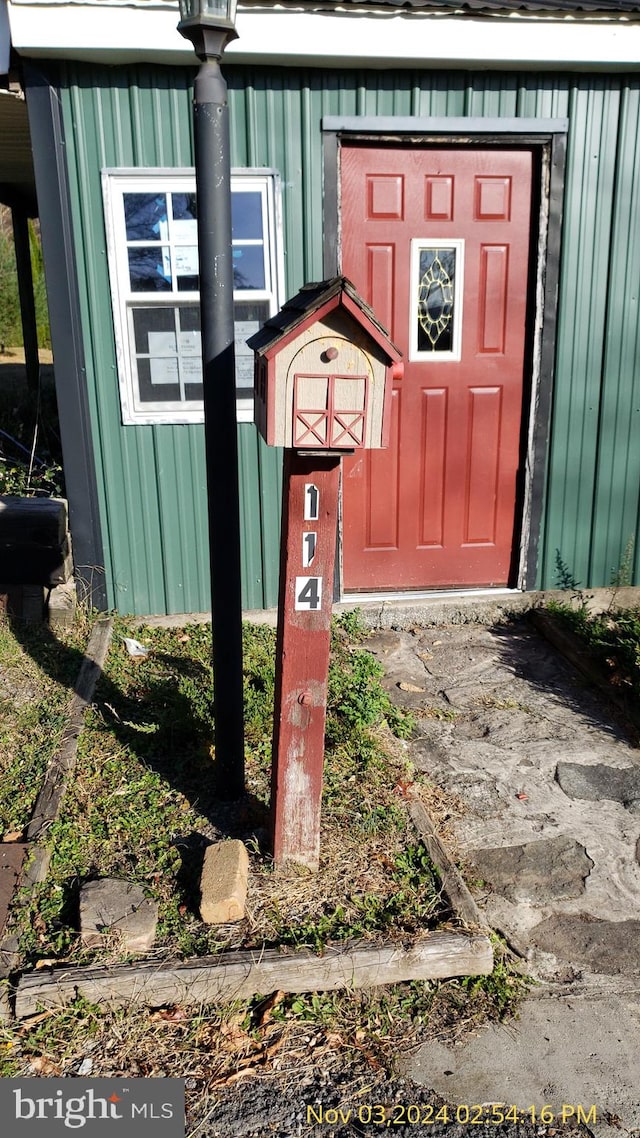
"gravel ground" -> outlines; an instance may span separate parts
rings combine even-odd
[[[468,1138],[479,1130],[505,1138],[550,1138],[589,1133],[584,1127],[548,1127],[527,1121],[500,1124],[497,1106],[495,1116],[489,1103],[468,1112],[476,1121],[463,1122],[467,1113],[464,1104],[447,1106],[430,1091],[407,1080],[391,1078],[365,1067],[352,1066],[332,1071],[315,1068],[296,1081],[295,1072],[283,1077],[247,1080],[236,1086],[223,1089],[215,1099],[209,1098],[189,1122],[186,1138],[310,1138],[353,1138],[387,1131],[408,1138],[424,1132],[444,1138]]]

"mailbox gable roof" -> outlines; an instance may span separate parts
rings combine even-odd
[[[386,330],[351,282],[345,276],[338,276],[326,281],[306,284],[296,295],[286,302],[280,311],[266,321],[262,328],[247,341],[248,346],[260,355],[271,356],[305,328],[320,319],[335,308],[342,305],[387,355],[391,363],[401,359],[401,353],[391,341]]]

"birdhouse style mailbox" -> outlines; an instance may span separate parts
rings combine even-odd
[[[267,444],[303,450],[353,451],[362,448],[381,448],[388,444],[392,380],[402,368],[400,353],[351,282],[343,277],[305,286],[247,342],[255,353],[255,422]]]
[[[276,865],[294,861],[312,870],[319,868],[320,822],[328,668],[341,460],[344,453],[387,446],[392,382],[402,371],[401,356],[372,312],[346,277],[337,278],[306,286],[247,342],[255,353],[255,421],[267,444],[284,447],[282,534],[274,715],[271,809],[272,848]]]

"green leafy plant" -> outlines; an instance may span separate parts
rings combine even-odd
[[[494,952],[494,968],[488,976],[475,976],[465,977],[457,982],[464,993],[490,1005],[494,1018],[501,1019],[515,1012],[519,1004],[530,989],[533,983],[532,979],[514,967],[512,954],[498,935],[492,932],[490,936]]]
[[[332,656],[328,679],[327,718],[327,737],[330,742],[337,742],[353,729],[361,730],[374,727],[385,721],[398,738],[408,738],[414,729],[415,721],[412,715],[396,707],[380,683],[385,670],[371,653],[361,648],[354,648],[346,644],[342,636],[336,635],[335,625],[332,640]],[[344,623],[338,626],[338,631],[344,628]]]
[[[556,549],[555,557],[556,575],[555,584],[558,589],[577,591],[580,589],[580,584],[575,577],[562,557],[559,549]]]
[[[592,658],[600,664],[603,675],[613,687],[622,693],[626,692],[636,698],[640,695],[640,606],[615,610],[607,609],[604,613],[591,614],[586,607],[575,609],[568,605],[549,601],[547,608],[577,636],[581,639]]]
[[[64,482],[62,468],[59,464],[42,464],[32,467],[27,463],[10,462],[0,455],[0,494],[5,495],[31,496],[37,493],[49,496],[64,496]]]
[[[618,568],[612,570],[611,580],[610,582],[612,589],[618,590],[619,588],[631,586],[633,577],[633,569],[635,542],[635,536],[631,535],[628,540]]]
[[[610,583],[611,589],[611,596],[608,608],[609,612],[614,608],[618,593],[620,589],[632,585],[633,579],[635,540],[634,535],[631,535],[628,540],[618,568],[613,570]]]

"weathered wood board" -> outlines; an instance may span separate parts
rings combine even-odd
[[[444,891],[451,906],[455,913],[465,924],[485,929],[487,925],[457,867],[436,832],[431,818],[423,803],[414,797],[409,802],[409,814],[423,841],[429,855],[440,875]]]
[[[93,696],[94,689],[105,661],[113,630],[113,618],[105,618],[97,621],[92,631],[77,679],[61,744],[49,765],[26,832],[26,841],[38,842],[57,815],[66,789],[68,778],[76,763],[78,740],[83,724],[84,713]],[[34,852],[35,856],[23,875],[23,882],[42,881],[48,865],[48,856]]]
[[[579,637],[564,627],[549,613],[537,608],[530,612],[529,619],[538,632],[575,668],[596,688],[619,714],[618,720],[625,729],[630,732],[633,744],[637,746],[640,727],[640,714],[631,694],[627,695],[624,688],[616,690],[612,685],[608,684],[601,668],[591,656]]]
[[[26,851],[25,844],[16,842],[12,843],[2,842],[0,846],[0,935],[3,933],[13,892],[18,879]]]
[[[16,991],[15,1012],[17,1018],[23,1018],[42,1008],[61,1007],[80,995],[91,1002],[114,1007],[136,1003],[156,1007],[175,1004],[193,1005],[242,999],[279,990],[287,992],[323,991],[344,988],[365,988],[411,980],[425,980],[472,975],[489,975],[493,967],[493,951],[488,936],[437,930],[419,937],[409,948],[394,944],[359,944],[328,950],[322,957],[306,951],[288,955],[277,950],[235,952],[181,962],[146,961],[131,965],[55,969],[47,973],[40,970],[21,977]]]

